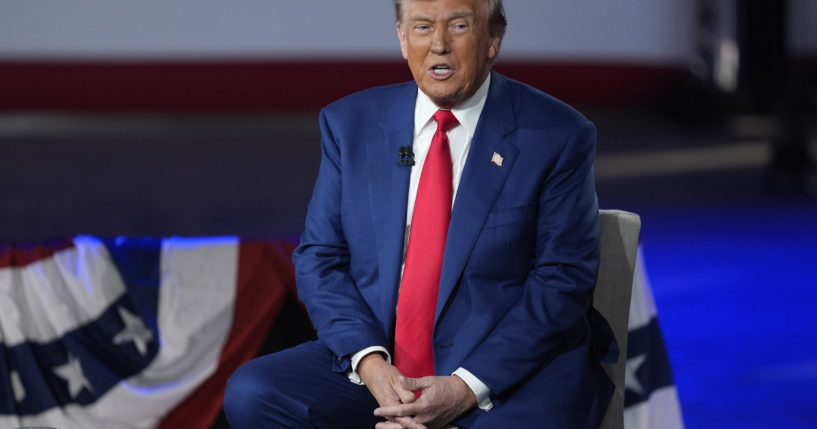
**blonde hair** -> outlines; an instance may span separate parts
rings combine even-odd
[[[502,0],[483,0],[486,14],[486,22],[488,23],[489,33],[491,37],[503,37],[507,26],[507,21],[505,15],[504,8]],[[393,0],[394,2],[396,16],[396,20],[398,23],[402,21],[403,15],[406,9],[405,4],[408,0]]]

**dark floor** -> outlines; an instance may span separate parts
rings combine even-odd
[[[688,428],[817,428],[817,292],[817,182],[813,168],[798,185],[784,170],[769,170],[773,152],[769,142],[777,125],[765,117],[734,117],[711,127],[680,122],[653,111],[588,111],[587,115],[599,125],[597,179],[600,207],[630,210],[643,216],[643,249]],[[317,113],[297,115],[215,116],[91,116],[0,115],[0,242],[33,241],[81,233],[104,236],[127,235],[231,235],[273,237],[296,236],[300,231],[319,156]]]

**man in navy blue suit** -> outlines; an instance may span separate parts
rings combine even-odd
[[[232,427],[407,428],[439,427],[496,428],[512,427],[597,428],[613,389],[594,354],[594,340],[588,320],[598,265],[598,212],[592,168],[596,128],[578,112],[542,92],[491,71],[507,25],[501,0],[395,0],[398,39],[415,81],[363,91],[333,103],[321,111],[322,159],[301,242],[294,256],[299,294],[317,330],[318,340],[248,362],[231,377],[225,399],[225,411]]]

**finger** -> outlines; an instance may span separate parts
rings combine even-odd
[[[403,417],[415,415],[417,408],[415,404],[412,403],[410,404],[392,405],[382,406],[374,410],[374,415],[381,417]]]
[[[413,418],[409,417],[400,417],[395,419],[396,422],[400,424],[403,428],[410,429],[426,429],[426,426],[420,423]]]
[[[375,428],[378,429],[402,429],[403,425],[399,423],[386,421],[388,422],[380,422],[376,424]]]

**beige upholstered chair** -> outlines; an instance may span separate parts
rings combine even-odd
[[[599,429],[623,429],[624,380],[627,355],[627,345],[628,323],[633,276],[641,223],[640,217],[636,214],[618,210],[600,210],[601,235],[600,248],[600,268],[594,296],[594,307],[605,317],[613,331],[619,348],[619,356],[616,364],[604,364],[604,368],[616,386],[612,399],[601,425]]]

